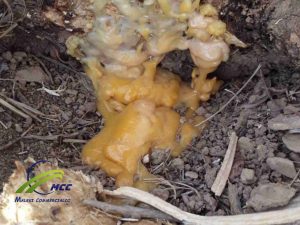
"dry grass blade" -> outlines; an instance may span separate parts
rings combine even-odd
[[[107,213],[117,214],[120,215],[128,217],[129,216],[132,218],[141,219],[141,218],[166,220],[171,221],[177,221],[174,218],[160,211],[153,209],[137,207],[132,206],[128,205],[114,205],[109,203],[93,200],[84,200],[83,203],[84,204],[94,207],[98,208]]]
[[[26,119],[28,121],[32,121],[32,118],[28,115],[24,113],[12,105],[1,98],[0,99],[0,104],[6,107],[15,113]]]
[[[116,196],[123,196],[131,198],[147,204],[152,206],[182,222],[183,224],[190,225],[241,225],[239,224],[248,225],[272,225],[279,224],[292,223],[300,220],[300,204],[298,203],[294,208],[290,208],[286,209],[267,212],[240,215],[230,216],[201,216],[185,212],[174,206],[155,196],[151,194],[134,188],[128,187],[122,187],[114,191],[109,191],[105,190],[104,192],[109,195]]]
[[[72,137],[74,137],[80,134],[79,132],[74,132],[76,133],[68,134],[55,135],[43,136],[33,135],[29,135],[22,137],[25,139],[32,139],[46,141],[60,141],[66,143],[73,143],[84,144],[88,141],[80,139],[72,139]]]
[[[231,170],[233,163],[235,155],[238,138],[235,132],[233,132],[230,137],[230,140],[228,148],[223,162],[221,168],[218,173],[216,178],[211,188],[212,192],[214,192],[216,196],[220,196],[222,193],[225,187]]]
[[[233,97],[225,104],[215,113],[209,117],[198,124],[195,126],[200,126],[207,122],[213,118],[218,114],[224,110],[237,96],[241,93],[254,77],[260,70],[262,66],[263,65],[259,64],[255,71],[253,73],[243,86],[239,89]]]
[[[32,129],[34,125],[32,125],[24,132],[23,132],[21,136],[16,139],[11,141],[4,145],[0,147],[0,152],[2,152],[2,151],[7,149],[13,145],[18,142],[22,139],[23,139],[24,136]]]
[[[19,102],[13,99],[8,97],[5,95],[1,93],[0,92],[0,96],[1,96],[6,99],[5,100],[21,110],[28,114],[35,114],[42,117],[49,118],[54,118],[58,116],[56,115],[47,115],[36,109],[32,107],[21,102]],[[35,117],[36,120],[40,122],[42,122],[37,118]]]
[[[0,35],[0,39],[4,37],[8,34],[16,27],[17,27],[17,24],[16,23],[12,25],[8,28],[1,34]]]

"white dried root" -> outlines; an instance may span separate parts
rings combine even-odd
[[[280,210],[249,214],[229,216],[201,216],[185,212],[178,208],[151,194],[134,188],[128,187],[122,187],[114,191],[106,191],[104,192],[113,196],[122,196],[131,198],[150,205],[156,208],[180,221],[184,224],[189,225],[238,225],[242,224],[247,225],[270,225],[292,223],[300,220],[300,206],[299,202],[295,202],[293,206]]]

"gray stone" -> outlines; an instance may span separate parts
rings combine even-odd
[[[256,179],[255,178],[255,173],[253,169],[244,168],[241,173],[241,179],[242,183],[246,184],[250,184],[254,183]]]
[[[285,158],[275,157],[270,157],[272,158],[268,158],[266,162],[271,169],[276,171],[277,172],[290,178],[294,178],[296,175],[296,170],[294,164],[291,160]]]
[[[286,115],[281,114],[276,117],[268,121],[268,125],[269,129],[274,130],[288,130],[300,128],[300,116],[293,115],[286,116],[288,115]]]
[[[287,205],[296,192],[296,190],[285,185],[273,183],[267,183],[269,184],[264,184],[260,185],[252,190],[250,198],[247,202],[246,205],[251,207],[256,211],[261,211],[281,206],[283,206]]]
[[[253,152],[255,147],[254,143],[247,137],[242,137],[240,138],[239,138],[238,142],[238,146],[241,152],[245,154],[247,154]]]
[[[289,150],[294,151],[292,152],[300,153],[300,134],[287,134],[282,137],[283,142]]]
[[[176,158],[172,160],[171,163],[171,167],[182,170],[183,168],[184,170],[184,161],[183,160],[179,158]]]
[[[21,128],[20,124],[15,124],[15,129],[18,133],[22,133],[23,131],[22,126]]]
[[[259,161],[263,161],[264,160],[269,156],[272,156],[270,157],[274,156],[272,152],[271,153],[269,152],[267,147],[264,145],[258,145],[256,151],[257,149],[258,159]]]
[[[68,97],[65,99],[65,103],[68,105],[72,103],[73,101],[74,100],[70,97]]]

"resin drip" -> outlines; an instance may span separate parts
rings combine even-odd
[[[222,61],[227,61],[229,54],[229,45],[234,44],[244,48],[244,44],[226,30],[226,25],[218,19],[217,10],[209,4],[199,4],[199,0],[156,0],[143,2],[136,0],[94,0],[90,5],[94,10],[94,17],[93,28],[82,35],[70,37],[67,42],[68,52],[82,62],[88,75],[92,81],[97,97],[99,111],[105,119],[105,126],[100,133],[87,143],[83,150],[82,157],[84,162],[92,166],[101,168],[109,175],[116,178],[116,186],[134,186],[148,191],[152,186],[143,182],[143,178],[154,178],[141,162],[141,158],[153,149],[169,149],[173,156],[178,156],[189,144],[194,137],[199,136],[203,127],[194,126],[205,119],[195,112],[201,102],[209,100],[210,96],[216,93],[221,84],[216,78],[208,79],[207,75],[215,70]],[[182,82],[179,76],[157,67],[160,61],[164,58],[165,54],[176,49],[183,50],[189,49],[194,62],[196,66],[191,75],[192,79],[191,85]],[[182,106],[186,107],[186,115],[179,115],[174,109]]]

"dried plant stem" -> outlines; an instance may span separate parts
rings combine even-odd
[[[221,196],[222,193],[226,185],[233,163],[235,155],[238,138],[235,132],[233,132],[230,137],[230,140],[228,148],[225,155],[224,160],[221,167],[213,184],[211,188],[212,192],[214,192],[216,196]]]
[[[110,214],[120,214],[125,217],[128,217],[138,219],[144,218],[149,219],[156,219],[172,221],[176,221],[174,218],[160,211],[159,210],[146,208],[136,207],[128,205],[114,205],[109,203],[93,200],[84,200],[83,203],[84,204],[101,209],[103,211]]]
[[[86,140],[78,139],[73,139],[70,137],[74,137],[80,134],[79,132],[74,132],[76,133],[69,134],[53,135],[45,136],[31,135],[25,136],[22,138],[27,139],[32,139],[46,141],[59,141],[61,137],[62,138],[61,141],[65,143],[84,143],[88,142]]]
[[[14,29],[17,27],[17,23],[15,23],[12,25],[7,29],[0,35],[0,39],[4,37]]]

